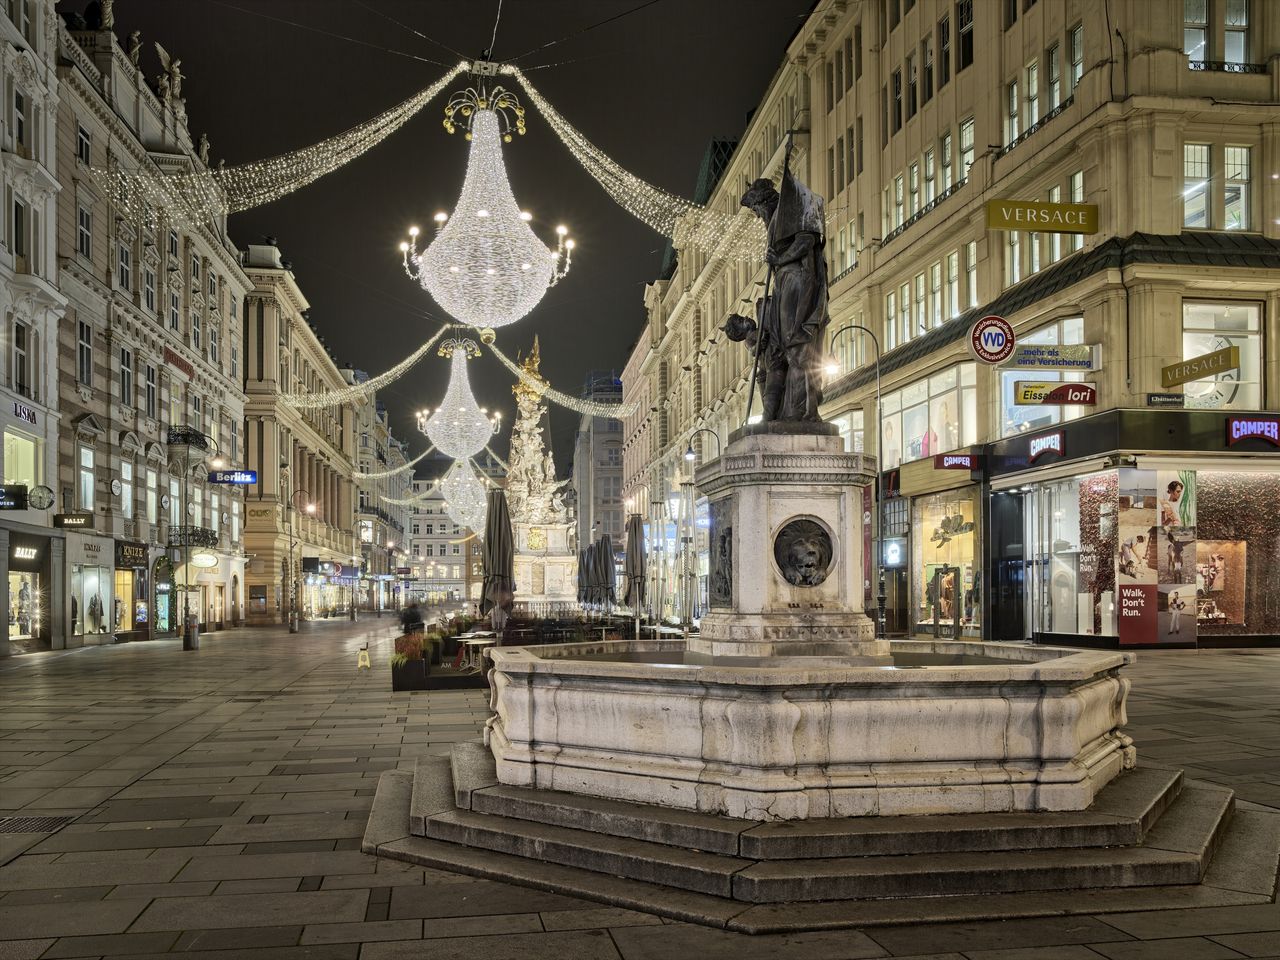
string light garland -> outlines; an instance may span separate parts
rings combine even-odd
[[[378,116],[319,143],[267,159],[233,167],[194,170],[170,175],[148,165],[132,170],[117,166],[90,169],[92,178],[114,199],[118,210],[129,219],[154,225],[161,217],[186,229],[273,201],[299,189],[355,159],[401,128],[470,66],[466,61],[458,63],[436,82]]]
[[[519,68],[511,64],[503,64],[498,72],[515,77],[531,103],[582,166],[621,207],[652,228],[676,241],[678,247],[695,247],[711,257],[760,261],[766,238],[764,225],[745,207],[732,214],[719,213],[657,187],[630,173],[613,160],[564,119],[538,92]]]
[[[423,452],[412,460],[398,467],[388,470],[375,472],[359,471],[353,471],[352,478],[356,480],[377,480],[389,478],[411,470],[419,462],[436,449],[430,443]]]
[[[444,342],[438,352],[440,356],[449,357],[451,362],[450,380],[440,407],[433,413],[426,410],[417,413],[418,427],[437,449],[455,460],[469,458],[484,448],[488,441],[500,428],[501,414],[496,412],[492,419],[477,404],[471,389],[466,363],[469,358],[479,355],[479,346],[472,340],[455,338]]]
[[[318,393],[289,393],[280,395],[281,402],[296,409],[316,409],[365,400],[378,390],[400,378],[421,360],[453,325],[444,325],[429,339],[404,360],[380,375],[342,389]]]
[[[486,346],[500,362],[516,375],[525,386],[563,407],[587,415],[618,419],[628,417],[636,412],[638,405],[635,401],[618,403],[605,403],[573,397],[556,389],[537,377],[532,376],[503,353],[494,342],[487,342]]]
[[[491,91],[468,89],[450,100],[444,124],[449,133],[464,125],[471,143],[463,188],[452,215],[437,214],[437,234],[422,252],[417,251],[418,227],[410,228],[409,240],[400,244],[405,272],[423,287],[454,318],[481,330],[510,325],[528,314],[569,270],[574,243],[563,226],[557,228],[558,244],[555,250],[546,247],[529,226],[531,215],[520,210],[511,189],[502,156],[502,139],[510,140],[511,116],[519,133],[524,133],[523,109],[510,94],[499,87]]]

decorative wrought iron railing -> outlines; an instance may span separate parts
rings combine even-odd
[[[1236,62],[1199,60],[1188,61],[1189,68],[1194,71],[1203,72],[1217,72],[1251,74],[1267,74],[1267,68],[1265,64],[1260,64]]]
[[[1025,130],[1022,134],[996,152],[998,158],[1006,155],[1020,144],[1036,133],[1071,106],[1074,101],[1074,96],[1069,96],[1058,105]]]
[[[944,201],[959,191],[966,183],[968,179],[961,179],[945,190],[887,235],[881,242],[880,247],[882,248],[898,237],[910,227],[935,209]]]

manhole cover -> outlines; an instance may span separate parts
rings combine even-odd
[[[51,833],[59,830],[77,818],[62,816],[31,816],[29,817],[6,817],[0,818],[0,834],[29,833]]]

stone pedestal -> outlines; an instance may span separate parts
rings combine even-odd
[[[577,556],[571,546],[571,523],[534,524],[517,522],[512,525],[515,544],[513,567],[515,583],[515,601],[518,608],[537,615],[547,615],[556,607],[576,602],[577,582]]]
[[[838,435],[811,432],[815,426],[771,423],[735,433],[722,456],[699,469],[696,479],[699,491],[708,498],[711,526],[709,613],[701,620],[700,635],[689,639],[689,654],[715,658],[743,658],[793,656],[857,658],[862,663],[888,662],[889,642],[874,638],[874,623],[863,611],[863,525],[861,488],[874,480],[874,460],[846,452]]]

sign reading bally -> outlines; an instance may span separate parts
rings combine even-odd
[[[1011,325],[1002,316],[988,315],[976,321],[970,329],[969,340],[970,350],[977,359],[989,364],[1002,364],[1012,355],[1015,345],[1015,336]]]
[[[1220,350],[1164,367],[1161,372],[1162,387],[1167,388],[1206,378],[1230,370],[1240,368],[1240,352],[1238,346],[1231,346]]]
[[[1097,404],[1097,385],[1088,383],[1016,381],[1014,395],[1016,405],[1069,405],[1092,406]]]
[[[1030,230],[1039,232],[1060,233],[1093,234],[1098,232],[1098,207],[1094,204],[1060,203],[1037,201],[991,200],[985,204],[987,229],[1012,230]]]
[[[208,478],[209,483],[246,485],[257,484],[257,471],[241,470],[216,470],[209,473]]]

